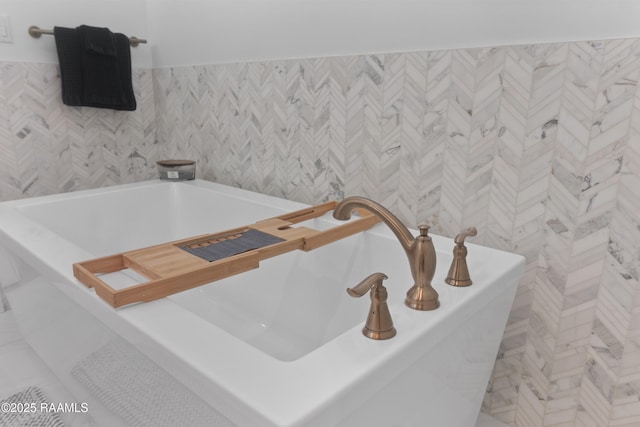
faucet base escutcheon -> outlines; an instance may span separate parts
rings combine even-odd
[[[426,311],[437,309],[439,306],[439,298],[437,293],[433,288],[415,285],[410,288],[405,299],[405,305],[415,310]]]

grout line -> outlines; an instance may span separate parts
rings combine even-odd
[[[0,313],[6,312],[10,310],[11,308],[8,300],[2,288],[0,286]]]

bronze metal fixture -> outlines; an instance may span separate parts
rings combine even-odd
[[[405,304],[410,308],[423,311],[432,310],[439,307],[438,293],[431,287],[431,282],[435,273],[436,261],[436,255],[432,240],[428,235],[429,225],[419,224],[420,235],[414,238],[406,226],[386,208],[376,202],[361,196],[353,196],[345,199],[336,206],[333,213],[334,218],[341,220],[349,220],[354,209],[363,208],[378,216],[391,230],[395,234],[407,255],[414,283],[407,293]]]
[[[456,245],[453,251],[453,260],[446,279],[445,282],[450,285],[460,287],[470,286],[472,283],[468,269],[466,259],[467,253],[467,249],[464,243],[465,237],[476,236],[478,231],[475,227],[471,227],[456,236],[455,241]]]
[[[366,323],[361,332],[367,337],[376,340],[385,340],[394,337],[396,333],[387,303],[388,294],[386,289],[382,284],[383,280],[387,279],[386,275],[382,273],[373,273],[358,284],[352,288],[347,288],[347,293],[353,297],[361,297],[370,290],[371,305]]]

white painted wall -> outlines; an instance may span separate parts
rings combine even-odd
[[[640,37],[640,0],[0,0],[0,14],[10,15],[13,44],[0,44],[0,60],[32,62],[57,62],[54,40],[50,35],[36,40],[27,34],[27,27],[34,25],[49,29],[56,25],[72,27],[82,24],[108,27],[116,31],[149,39],[149,44],[132,49],[133,67],[161,67],[307,57],[316,57],[387,52],[423,51],[437,49],[635,37]]]
[[[155,67],[163,67],[305,57],[318,57],[383,52],[398,52],[471,47],[636,37],[640,36],[640,0],[148,0],[149,36],[153,41],[153,62]]]
[[[54,63],[58,62],[55,44],[53,36],[43,35],[38,39],[31,37],[28,33],[29,26],[36,25],[44,29],[51,29],[55,26],[76,27],[83,24],[101,27],[108,27],[113,31],[143,38],[147,35],[147,0],[0,0],[0,15],[9,15],[13,44],[0,43],[0,61]],[[132,48],[132,65],[136,68],[151,68],[151,48],[142,44],[139,48]]]

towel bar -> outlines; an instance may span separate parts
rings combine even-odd
[[[29,26],[28,32],[32,37],[36,38],[40,38],[42,34],[51,35],[55,34],[53,30],[42,29],[37,26]],[[129,37],[131,47],[137,47],[140,43],[146,44],[148,40],[138,38],[134,36]]]

